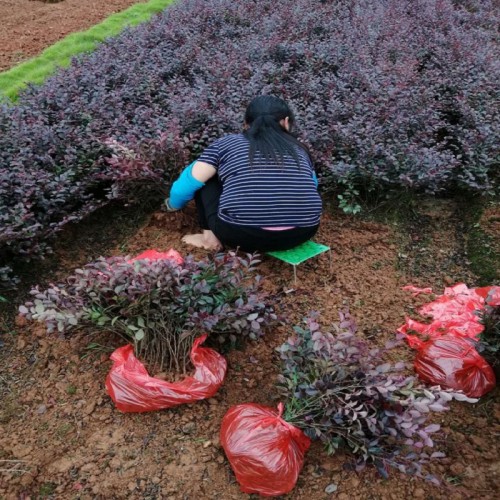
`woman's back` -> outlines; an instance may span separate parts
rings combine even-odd
[[[297,158],[285,154],[281,160],[267,158],[256,152],[251,165],[249,158],[250,143],[244,134],[232,134],[217,140],[203,152],[198,161],[206,162],[216,169],[223,186],[219,209],[219,217],[228,223],[259,227],[277,227],[281,226],[310,227],[318,224],[321,212],[321,200],[317,190],[313,167],[306,152],[300,147],[296,148]]]
[[[216,250],[224,247],[237,248],[249,252],[266,252],[293,248],[312,238],[318,229],[322,206],[317,187],[317,180],[307,148],[292,134],[294,119],[293,112],[284,100],[274,96],[258,96],[252,100],[246,109],[244,119],[244,132],[223,137],[211,144],[194,163],[185,168],[172,187],[166,205],[168,210],[178,210],[194,197],[196,202],[199,222],[203,232],[184,236],[183,242],[195,246]]]

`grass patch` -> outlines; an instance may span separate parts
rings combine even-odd
[[[499,266],[500,260],[500,253],[493,238],[482,229],[481,224],[481,218],[486,206],[486,202],[481,199],[474,199],[463,204],[462,212],[464,222],[466,226],[466,237],[467,253],[471,269],[478,278],[478,286],[487,286],[492,285],[498,282],[500,278]]]
[[[66,388],[66,393],[69,395],[75,395],[77,391],[77,390],[76,386],[71,385]]]
[[[453,486],[458,486],[462,484],[462,476],[460,475],[456,476],[445,476],[447,483]]]
[[[95,342],[91,342],[84,348],[84,352],[80,357],[81,360],[85,359],[93,355],[97,355],[108,354],[112,352],[115,349]]]
[[[17,395],[13,394],[6,398],[5,398],[2,404],[0,411],[0,424],[6,424],[15,418],[20,419],[23,415],[23,410],[22,406],[18,403],[18,399]]]
[[[376,221],[394,227],[394,242],[398,248],[397,271],[412,277],[435,277],[435,283],[439,283],[439,277],[446,277],[456,282],[464,281],[471,286],[488,286],[498,282],[500,257],[498,239],[493,238],[492,229],[488,233],[483,214],[498,202],[487,198],[474,197],[463,194],[452,197],[436,197],[400,192],[398,196],[391,197],[384,201],[364,206],[360,219]],[[434,241],[436,235],[447,234],[446,244],[441,248]],[[489,218],[490,221],[496,221],[494,212]]]
[[[73,427],[72,425],[68,423],[64,423],[58,427],[56,431],[56,435],[61,439],[66,437],[69,433],[73,431]]]
[[[14,102],[20,91],[30,84],[41,84],[60,67],[67,67],[75,55],[93,51],[99,43],[110,37],[115,36],[121,32],[124,28],[137,25],[148,20],[156,13],[160,12],[173,2],[173,0],[150,0],[149,2],[134,5],[124,11],[111,15],[103,21],[85,31],[71,34],[45,50],[38,56],[14,67],[0,74],[0,93]]]
[[[51,482],[43,483],[40,487],[39,493],[39,497],[44,498],[48,497],[54,494],[56,489],[56,484]]]

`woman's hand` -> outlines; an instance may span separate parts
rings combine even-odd
[[[177,208],[172,207],[170,203],[170,199],[168,198],[166,198],[163,205],[167,212],[174,212],[180,210]]]

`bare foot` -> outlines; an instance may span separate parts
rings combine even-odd
[[[222,250],[223,246],[216,236],[215,235],[211,230],[204,230],[203,232],[203,236],[206,246],[209,249],[217,250],[218,251]]]
[[[182,238],[183,242],[189,245],[210,250],[222,250],[222,245],[212,231],[208,230],[204,230],[204,232],[195,234],[187,235]]]

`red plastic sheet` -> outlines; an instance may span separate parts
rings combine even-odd
[[[500,287],[487,287],[491,289],[487,291],[486,301],[487,305],[495,307],[499,307],[500,305]]]
[[[421,307],[419,313],[424,316],[429,316],[433,320],[428,324],[420,323],[409,318],[405,319],[407,323],[398,329],[406,338],[411,347],[419,348],[424,341],[437,338],[444,335],[450,335],[463,338],[477,339],[484,328],[480,320],[479,312],[483,310],[486,305],[494,305],[500,301],[500,287],[496,286],[469,289],[465,284],[460,283],[451,287],[445,288],[444,293],[433,301]],[[415,292],[425,290],[409,285],[402,289]],[[418,335],[411,334],[416,332]]]
[[[139,260],[147,259],[152,260],[157,260],[166,259],[171,260],[180,265],[182,265],[184,261],[180,253],[173,249],[171,249],[166,252],[159,252],[153,249],[151,249],[143,252],[130,260],[129,262],[133,262]]]
[[[178,382],[171,383],[149,376],[144,366],[133,354],[133,346],[129,345],[119,348],[112,353],[111,359],[114,363],[106,379],[106,387],[108,392],[118,409],[124,412],[144,412],[163,409],[212,397],[223,383],[227,368],[227,363],[225,358],[212,349],[199,346],[206,340],[207,335],[203,335],[194,341],[190,356],[195,369],[194,375]]]
[[[453,336],[446,335],[422,344],[416,357],[414,365],[419,378],[431,384],[463,391],[468,397],[481,397],[495,387],[496,382],[494,372],[488,363],[477,352],[470,340]]]
[[[413,296],[415,297],[419,295],[420,294],[431,294],[433,293],[432,288],[426,287],[428,288],[424,288],[416,287],[412,285],[409,285],[402,287],[403,290],[412,292]]]
[[[278,412],[272,408],[255,404],[242,404],[231,408],[223,418],[221,432],[221,443],[243,493],[255,493],[265,496],[277,496],[290,492],[294,487],[304,462],[304,455],[310,445],[310,439],[299,429],[288,423],[281,418],[283,411],[283,404],[278,405]]]

